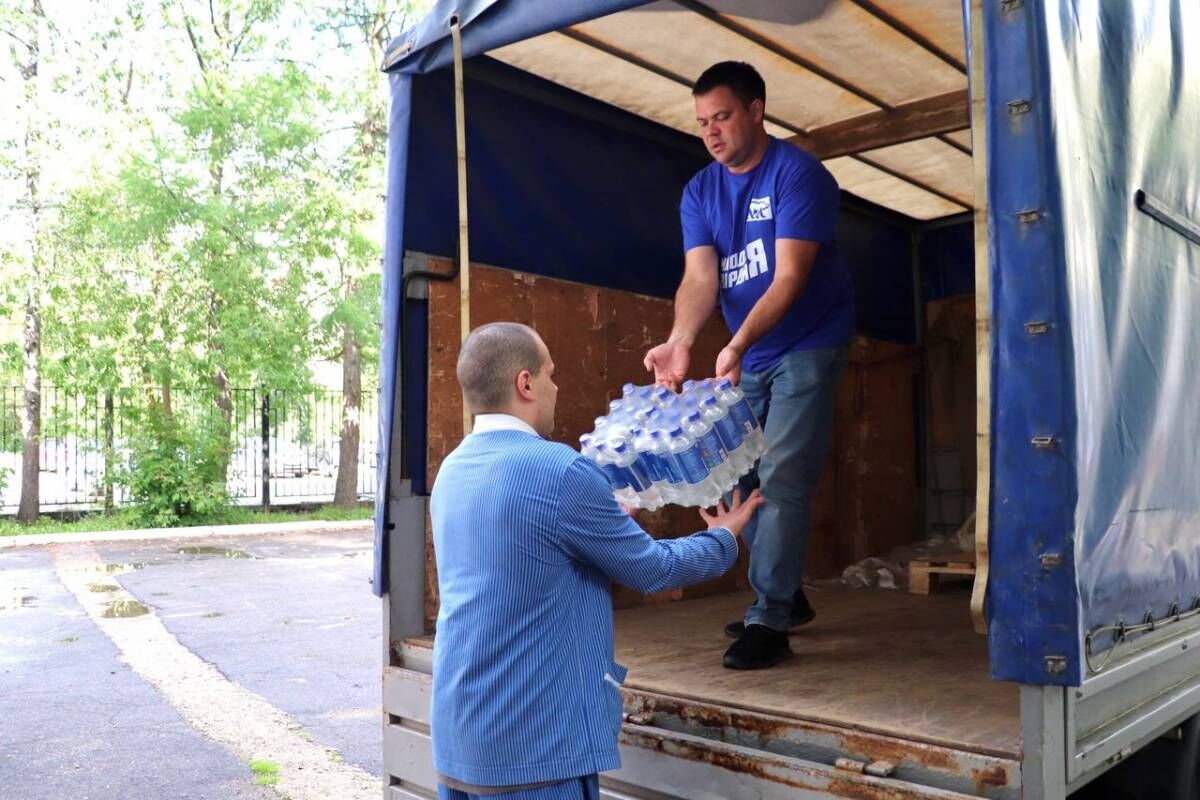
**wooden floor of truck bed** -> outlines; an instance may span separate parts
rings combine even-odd
[[[986,637],[974,633],[968,614],[969,592],[952,589],[921,597],[898,590],[840,589],[808,592],[818,618],[790,636],[793,658],[768,670],[748,672],[723,669],[721,659],[730,642],[722,633],[725,623],[741,617],[752,596],[726,595],[626,609],[616,613],[616,658],[629,669],[627,688],[884,734],[1015,759],[1021,757],[1018,686],[990,680]]]

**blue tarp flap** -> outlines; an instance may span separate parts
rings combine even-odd
[[[1200,592],[1200,372],[1195,365],[1200,352],[1200,246],[1187,236],[1189,224],[1200,231],[1200,184],[1194,158],[1200,150],[1200,72],[1187,67],[1184,32],[1200,30],[1200,7],[1189,0],[1104,4],[1049,0],[1016,8],[986,5],[991,273],[993,282],[993,482],[989,595],[992,675],[1031,684],[1079,684],[1089,673],[1086,642],[1093,631],[1093,659],[1113,644],[1113,628],[1189,609]],[[1134,201],[1140,189],[1157,198],[1177,222],[1163,221],[1139,211]]]
[[[1078,614],[1071,541],[1076,492],[1074,463],[1075,415],[1070,364],[1071,341],[1062,251],[1063,218],[1056,187],[1048,76],[1045,69],[1044,3],[1028,3],[1014,10],[991,2],[984,5],[990,266],[992,299],[992,485],[990,511],[989,648],[993,677],[1028,684],[1078,684],[1081,677]],[[1060,558],[1059,566],[1043,567],[1042,556]],[[1044,333],[1026,323],[1047,323]]]
[[[1135,208],[1135,194],[1141,189],[1200,231],[1200,74],[1195,33],[1200,32],[1200,6],[1193,0],[1158,0],[1128,3],[1050,4],[1045,20],[1055,136],[1056,183],[1060,187],[1065,264],[1074,354],[1074,400],[1080,418],[1073,455],[1077,465],[1078,500],[1072,532],[1084,631],[1172,616],[1173,603],[1186,611],[1200,594],[1200,315],[1200,244],[1188,238],[1186,228],[1165,223]],[[1092,643],[1097,651],[1109,648],[1113,633],[1103,632]]]
[[[393,404],[399,379],[399,351],[401,323],[401,296],[402,264],[404,247],[402,222],[405,212],[405,194],[403,190],[406,180],[410,115],[411,78],[406,75],[392,75],[390,79],[391,97],[386,185],[385,236],[382,273],[381,308],[380,390],[374,549],[373,591],[381,596],[387,587],[386,560],[387,504],[394,421]]]

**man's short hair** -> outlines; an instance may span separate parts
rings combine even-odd
[[[727,87],[748,108],[755,98],[765,103],[765,84],[763,79],[754,67],[744,62],[726,61],[714,64],[705,70],[695,82],[692,92],[693,96],[703,95],[720,86]]]
[[[513,382],[516,375],[524,369],[537,376],[543,367],[538,337],[531,327],[511,322],[496,322],[479,327],[470,333],[463,345],[457,362],[456,373],[467,403],[472,412],[479,414],[505,411],[510,407],[513,396]]]

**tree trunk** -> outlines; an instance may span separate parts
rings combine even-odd
[[[357,503],[358,455],[360,436],[361,394],[361,379],[360,346],[350,325],[343,325],[343,403],[338,463],[334,502],[340,507],[351,507]]]
[[[230,464],[232,459],[233,449],[232,437],[233,429],[233,405],[232,392],[227,374],[222,368],[218,367],[213,375],[213,384],[216,391],[215,403],[221,414],[221,428],[219,433],[221,443],[219,452],[220,466],[220,473],[227,486]]]
[[[39,461],[41,417],[40,376],[39,365],[41,330],[40,310],[37,301],[37,287],[35,281],[28,289],[26,307],[24,337],[24,394],[22,425],[22,485],[17,520],[23,523],[31,523],[37,520],[40,506]]]
[[[27,276],[24,336],[22,443],[22,485],[17,518],[21,523],[32,523],[38,518],[40,502],[39,462],[41,417],[40,374],[41,322],[40,304],[44,238],[41,234],[40,177],[41,142],[40,97],[39,88],[40,40],[44,15],[40,0],[32,0],[28,22],[26,49],[27,60],[20,65],[25,95],[24,175],[30,216],[30,233],[29,272]]]

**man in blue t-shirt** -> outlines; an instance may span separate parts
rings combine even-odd
[[[680,204],[686,269],[676,296],[674,325],[669,340],[647,351],[645,364],[659,382],[676,385],[686,376],[692,344],[719,301],[732,337],[715,362],[715,377],[739,382],[765,430],[767,451],[746,483],[759,482],[766,502],[742,536],[751,549],[750,582],[758,597],[741,621],[730,623],[725,632],[736,640],[724,656],[725,667],[740,669],[766,668],[791,655],[786,632],[815,618],[802,588],[811,501],[828,449],[837,384],[854,324],[852,284],[838,253],[834,234],[840,194],[836,181],[819,160],[790,143],[769,136],[764,128],[765,84],[754,67],[740,62],[721,62],[707,69],[692,88],[700,133],[714,161],[695,175],[686,187]]]

